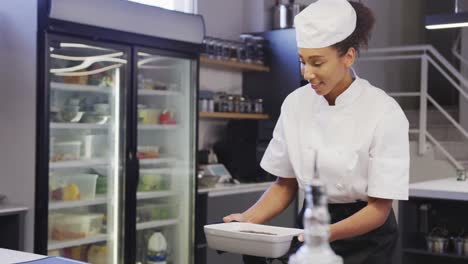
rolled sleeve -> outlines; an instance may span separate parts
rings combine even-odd
[[[387,112],[377,126],[371,146],[370,151],[370,158],[368,170],[368,196],[379,198],[401,200],[407,200],[409,191],[409,170],[410,166],[409,141],[409,123],[400,107],[395,103],[391,110]]]
[[[273,132],[273,137],[270,142],[259,165],[269,173],[278,177],[289,178],[295,178],[294,171],[291,164],[288,152],[288,148],[285,135],[284,113],[282,113],[279,118]]]

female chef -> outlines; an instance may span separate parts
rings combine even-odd
[[[244,212],[223,217],[225,222],[237,221],[263,224],[282,212],[296,196],[299,188],[303,189],[313,176],[314,151],[318,150],[320,175],[326,185],[331,219],[329,240],[334,251],[343,258],[345,264],[381,264],[392,263],[398,235],[396,222],[392,207],[392,200],[406,200],[408,196],[409,168],[409,155],[408,122],[398,103],[383,91],[357,76],[351,68],[361,47],[366,47],[374,21],[373,13],[362,4],[345,0],[319,0],[311,4],[295,17],[296,38],[303,76],[309,83],[291,93],[284,101],[272,138],[261,162],[261,168],[278,177],[276,181],[251,208]],[[244,257],[245,263],[265,263],[265,259]],[[298,218],[302,223],[302,214]]]

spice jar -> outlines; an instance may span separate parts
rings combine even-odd
[[[263,99],[257,99],[256,101],[255,99],[255,103],[254,112],[257,113],[263,113]]]
[[[235,96],[234,99],[234,112],[238,113],[241,112],[240,97],[241,96]]]
[[[234,112],[234,97],[232,96],[228,96],[226,102],[225,110],[227,110],[224,112]]]

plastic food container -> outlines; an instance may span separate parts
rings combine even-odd
[[[48,216],[48,239],[51,239],[52,237],[52,232],[55,224],[58,218],[59,220],[62,216],[63,218],[63,214],[59,213],[50,213]]]
[[[98,158],[107,157],[108,155],[109,146],[108,141],[108,137],[105,135],[88,135],[84,136],[84,157],[88,159],[94,158]]]
[[[69,141],[71,142],[66,142],[54,143],[53,146],[51,154],[51,160],[52,162],[63,161],[80,160],[81,147],[82,143],[79,141]]]
[[[212,249],[234,253],[261,257],[276,258],[282,256],[288,252],[293,237],[303,233],[302,229],[287,228],[247,223],[223,223],[221,224],[205,225],[204,230],[208,245]]]
[[[138,159],[152,159],[159,158],[160,154],[160,147],[158,146],[139,146],[138,145],[137,150]]]
[[[75,174],[61,175],[53,174],[50,178],[50,185],[49,187],[51,200],[62,201],[84,200],[91,199],[95,199],[96,191],[96,184],[98,175],[92,174]]]
[[[64,215],[56,220],[53,226],[52,235],[52,239],[56,240],[60,240],[79,239],[94,235],[99,234],[101,230],[104,216],[103,214],[94,214],[82,215],[70,214],[68,215]]]
[[[140,174],[138,187],[138,191],[143,192],[155,191],[159,191],[170,190],[171,181],[170,180],[170,175],[164,173],[160,173],[150,170],[140,170]]]
[[[139,120],[141,124],[157,124],[159,123],[159,119],[161,112],[161,110],[159,109],[143,108],[144,109],[138,109],[138,120]]]
[[[170,219],[177,218],[178,214],[176,209],[178,208],[177,204],[145,204],[137,207],[137,222],[144,222],[162,220],[166,220]]]

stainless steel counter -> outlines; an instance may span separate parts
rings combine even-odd
[[[210,197],[225,196],[245,193],[249,193],[263,191],[267,190],[273,182],[265,182],[261,183],[252,183],[230,184],[219,184],[212,188],[207,188],[199,189],[197,193],[208,193],[209,198]]]
[[[410,197],[432,198],[437,199],[446,199],[453,200],[468,201],[468,181],[457,181],[455,177],[450,178],[420,182],[411,184],[410,185]]]

